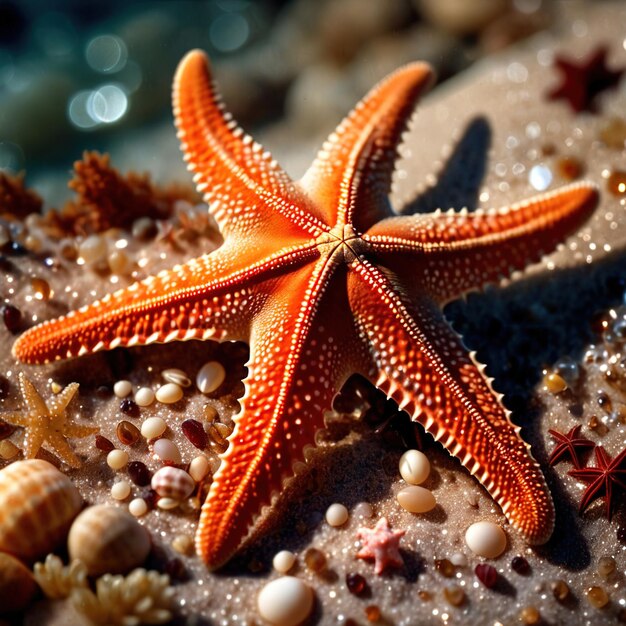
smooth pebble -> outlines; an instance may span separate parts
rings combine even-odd
[[[338,503],[334,503],[329,506],[325,514],[325,518],[327,522],[330,526],[337,527],[342,525],[346,523],[349,517],[349,513],[347,508],[342,504]]]
[[[372,517],[374,512],[372,505],[368,502],[363,501],[356,504],[353,509],[353,516],[360,519],[368,519]]]
[[[202,481],[206,477],[209,472],[210,466],[207,457],[203,455],[199,455],[192,460],[189,466],[189,473],[193,480],[197,482]]]
[[[183,396],[183,390],[178,384],[172,383],[166,383],[157,390],[155,395],[157,401],[166,404],[172,404],[178,402]]]
[[[498,525],[489,521],[480,521],[469,526],[465,534],[465,540],[467,545],[476,555],[488,558],[495,558],[502,554],[506,548],[507,540],[504,530]]]
[[[113,484],[110,491],[113,498],[117,500],[124,500],[129,497],[131,490],[130,484],[127,481],[123,480]]]
[[[282,550],[275,554],[272,563],[273,567],[278,573],[285,574],[292,568],[295,563],[296,557],[294,553],[288,550]]]
[[[86,264],[94,264],[104,259],[107,253],[107,243],[105,239],[99,235],[95,234],[88,237],[79,244],[78,251],[79,255]]]
[[[153,452],[158,456],[160,460],[170,462],[176,464],[180,464],[182,460],[180,451],[175,443],[165,437],[154,442],[153,447]]]
[[[436,505],[436,501],[434,496],[430,490],[416,485],[411,485],[400,490],[396,496],[398,503],[406,510],[412,513],[424,513],[432,510]]]
[[[196,384],[201,393],[210,393],[216,390],[224,381],[226,374],[225,370],[222,364],[216,361],[209,361],[200,368],[196,377]]]
[[[114,449],[108,453],[106,461],[110,468],[115,470],[119,470],[126,466],[129,460],[129,456],[127,452],[123,450],[118,449]]]
[[[146,419],[141,425],[141,435],[147,439],[155,439],[163,434],[167,427],[166,421],[159,417],[152,417]]]
[[[132,384],[127,380],[120,380],[115,383],[113,387],[113,391],[115,396],[119,398],[124,398],[128,396],[132,391]]]
[[[148,506],[146,501],[142,498],[135,498],[129,503],[128,508],[129,512],[135,517],[140,517],[144,515],[148,512]]]
[[[176,499],[168,497],[162,497],[158,499],[157,504],[158,508],[165,510],[171,510],[176,508],[180,505],[180,501]]]
[[[430,471],[430,463],[426,455],[421,451],[412,449],[405,452],[401,457],[399,463],[399,470],[402,477],[406,482],[412,485],[418,485],[422,483],[428,478]]]
[[[311,613],[313,606],[313,592],[310,586],[297,578],[289,576],[284,576],[270,582],[263,587],[258,596],[257,601],[258,610],[261,617],[276,626],[295,626],[305,620]]]
[[[155,392],[151,388],[147,387],[141,387],[135,394],[134,399],[135,403],[139,406],[145,407],[150,406],[154,402],[155,398]]]

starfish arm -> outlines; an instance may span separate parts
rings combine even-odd
[[[430,66],[424,63],[413,63],[399,69],[384,79],[370,91],[343,121],[324,144],[316,159],[302,178],[300,184],[322,209],[327,223],[338,224],[352,222],[356,230],[362,232],[379,219],[393,214],[388,200],[397,147],[420,95],[432,84],[434,77]]]
[[[48,445],[55,453],[58,457],[71,467],[76,468],[80,467],[82,463],[62,434],[57,432],[50,432],[46,438]]]
[[[30,415],[28,411],[23,412],[15,411],[9,411],[0,413],[0,419],[14,426],[24,427],[28,425],[31,421]]]
[[[354,271],[349,276],[350,301],[362,336],[368,340],[379,370],[379,377],[375,384],[393,398],[429,432],[479,480],[502,509],[513,526],[517,528],[529,543],[540,544],[548,540],[553,530],[554,512],[552,500],[539,466],[530,454],[529,447],[519,436],[520,429],[510,421],[509,414],[491,387],[491,381],[482,374],[482,368],[465,349],[459,338],[446,323],[438,307],[424,294],[408,300],[399,295],[393,278],[365,261],[353,264]]]
[[[45,402],[37,390],[32,383],[23,372],[20,372],[19,377],[19,384],[20,392],[30,414],[37,416],[49,416],[49,410]]]
[[[410,284],[419,278],[420,288],[424,288],[441,304],[455,298],[468,291],[510,275],[551,251],[567,236],[577,230],[588,218],[596,206],[598,195],[597,187],[588,183],[577,183],[498,210],[478,210],[474,212],[451,212],[390,218],[379,222],[364,235],[383,263],[390,267]],[[417,262],[419,271],[414,267]]]
[[[349,310],[339,297],[316,305],[316,296],[325,283],[328,267],[322,262],[311,268],[303,268],[291,276],[288,289],[273,295],[262,324],[256,326],[250,341],[251,358],[241,412],[235,419],[236,425],[203,507],[196,539],[197,551],[211,569],[219,567],[236,551],[247,535],[262,506],[269,504],[273,494],[281,489],[284,478],[293,475],[293,464],[304,459],[304,447],[314,445],[314,434],[323,424],[323,412],[331,406],[332,398],[348,376],[357,338],[349,316],[340,312]],[[328,290],[334,290],[332,278]],[[324,325],[326,320],[332,325],[332,329]]]
[[[24,452],[24,457],[28,459],[35,458],[46,438],[48,433],[49,425],[46,420],[46,424],[34,423],[32,420],[29,425],[25,425],[25,433],[23,441]]]
[[[64,413],[68,405],[79,389],[79,383],[74,382],[68,385],[59,393],[55,395],[48,401],[48,405],[51,415],[60,415]]]
[[[175,120],[189,169],[196,173],[194,179],[207,202],[225,237],[235,234],[252,240],[260,234],[279,231],[284,240],[305,233],[316,236],[322,232],[323,224],[314,214],[314,209],[300,190],[277,164],[270,154],[243,132],[226,112],[213,82],[208,58],[202,51],[194,50],[186,55],[180,63],[174,80],[173,101]]]
[[[144,345],[157,342],[162,343],[177,340],[202,339],[247,339],[249,319],[259,307],[265,295],[256,285],[271,276],[319,255],[313,246],[292,247],[269,256],[259,261],[255,259],[260,249],[239,250],[225,244],[215,252],[195,259],[109,295],[83,308],[51,321],[47,321],[25,332],[13,345],[13,354],[22,361],[30,363],[41,363],[78,356],[120,346]]]
[[[85,424],[81,424],[74,422],[66,422],[63,428],[62,432],[63,436],[67,437],[78,438],[83,438],[96,433],[99,432],[100,428],[96,426],[93,426]]]

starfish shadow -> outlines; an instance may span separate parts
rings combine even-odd
[[[480,186],[485,176],[488,160],[488,153],[491,142],[492,133],[491,128],[486,118],[479,116],[470,120],[462,135],[438,176],[435,184],[422,191],[400,209],[400,213],[406,215],[433,212],[437,209],[446,209],[450,207],[460,208],[464,207],[471,211],[475,210],[478,206],[478,199]]]

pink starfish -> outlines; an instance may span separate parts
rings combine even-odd
[[[370,559],[374,559],[375,563],[375,574],[380,575],[388,566],[401,567],[404,563],[399,550],[399,544],[400,540],[405,534],[405,530],[396,530],[392,531],[389,526],[387,519],[384,517],[378,521],[373,529],[365,527],[358,528],[357,537],[362,543],[362,547],[357,554],[357,558]]]

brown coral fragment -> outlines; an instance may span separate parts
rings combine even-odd
[[[0,218],[11,220],[18,219],[23,219],[31,213],[39,213],[42,206],[42,199],[33,191],[25,187],[24,182],[24,173],[13,175],[6,172],[0,172]]]
[[[129,229],[134,221],[141,217],[149,217],[153,219],[164,219],[171,216],[175,202],[184,200],[193,204],[199,202],[200,198],[192,188],[184,185],[174,184],[164,187],[158,187],[151,182],[149,175],[130,172],[124,175],[110,165],[110,155],[85,151],[82,159],[74,163],[74,178],[67,185],[76,192],[76,198],[65,205],[61,211],[51,212],[47,217],[47,225],[59,233],[79,235],[86,235],[105,231],[111,228]]]

